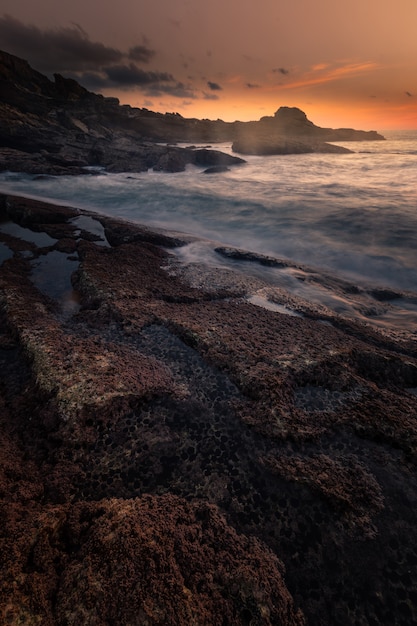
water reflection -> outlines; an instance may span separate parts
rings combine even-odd
[[[1,242],[0,243],[0,265],[6,260],[13,257],[13,253],[7,245]]]
[[[35,232],[28,228],[25,228],[11,221],[0,223],[0,232],[33,244],[39,247],[48,247],[53,245],[58,241],[44,232]]]
[[[42,255],[31,263],[32,269],[31,278],[34,284],[42,293],[59,302],[64,316],[68,317],[77,312],[80,308],[80,300],[79,295],[73,288],[71,282],[71,275],[78,268],[78,263],[77,259],[69,257],[67,253],[56,251],[52,251],[46,255]]]

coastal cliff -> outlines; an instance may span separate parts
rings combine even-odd
[[[223,168],[243,163],[243,159],[211,149],[183,148],[169,144],[180,142],[212,143],[231,141],[235,152],[245,154],[284,154],[308,152],[346,153],[348,148],[327,143],[338,141],[381,140],[382,136],[373,131],[368,132],[345,129],[334,130],[317,127],[300,110],[281,107],[273,117],[265,117],[257,122],[233,122],[187,119],[178,114],[161,114],[120,104],[116,98],[108,98],[89,92],[74,80],[55,74],[53,81],[31,68],[27,62],[0,50],[0,171],[8,170],[39,174],[84,174],[87,166],[100,166],[111,172],[141,172],[150,169],[171,172],[183,171],[188,163],[199,166]]]
[[[2,623],[50,626],[132,624],[136,625],[285,626],[352,624],[408,625],[416,622],[417,551],[416,547],[417,367],[415,338],[396,337],[314,305],[239,272],[239,262],[271,265],[272,259],[225,247],[216,251],[235,260],[235,271],[206,267],[184,268],[172,252],[191,240],[81,210],[8,195],[0,195],[0,441],[0,556],[0,614]],[[262,289],[275,310],[254,305],[248,297]],[[401,293],[371,292],[374,299],[401,298]],[[338,287],[354,294],[355,286],[341,283]]]
[[[2,95],[0,106],[0,169],[40,174],[84,174],[88,166],[102,167],[111,172],[141,172],[150,169],[172,172],[183,171],[189,162],[201,166],[227,166],[244,163],[242,159],[213,150],[185,149],[174,146],[160,145],[159,141],[171,142],[176,126],[176,116],[162,116],[120,105],[117,99],[104,97],[87,91],[74,80],[55,75],[53,81],[32,69],[27,62],[4,52],[0,52],[0,88]]]

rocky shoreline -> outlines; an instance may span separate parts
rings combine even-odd
[[[187,119],[177,114],[163,114],[119,104],[118,100],[89,92],[75,81],[55,73],[53,81],[30,67],[26,61],[0,50],[0,170],[42,175],[78,175],[92,172],[87,168],[100,167],[109,172],[143,172],[151,169],[167,172],[181,172],[190,164],[209,169],[210,173],[218,173],[229,167],[245,163],[243,158],[223,153],[213,148],[183,148],[173,143],[204,143],[232,142],[235,153],[252,154],[346,153],[352,150],[328,142],[346,141],[383,140],[382,136],[374,131],[320,128],[307,119],[306,114],[296,108],[280,107],[273,117],[267,116],[256,122],[233,122]]]
[[[299,302],[284,292],[274,293],[274,301],[299,315],[258,307],[246,299],[253,289],[252,281],[225,271],[211,270],[211,275],[182,269],[172,252],[190,239],[71,208],[3,194],[0,198],[0,360],[1,364],[0,407],[1,580],[0,613],[3,624],[41,624],[48,626],[131,624],[265,625],[370,624],[407,626],[417,621],[416,463],[417,368],[416,341],[387,336],[368,326]]]

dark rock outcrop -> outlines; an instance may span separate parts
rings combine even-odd
[[[416,545],[417,507],[417,366],[415,337],[401,339],[315,307],[277,288],[273,297],[299,313],[296,317],[253,305],[245,297],[268,285],[235,271],[222,274],[218,267],[192,271],[179,265],[166,248],[187,244],[187,239],[74,209],[8,196],[0,196],[0,248],[9,250],[0,266],[0,614],[2,624],[42,624],[49,626],[125,624],[231,626],[370,624],[407,626],[416,623],[417,552]],[[244,262],[273,264],[273,259],[223,248],[218,252]],[[48,276],[59,259],[60,275]]]
[[[344,128],[338,129],[322,128],[315,125],[309,120],[304,112],[295,107],[280,107],[276,112],[273,118],[265,117],[261,119],[261,122],[277,130],[282,134],[297,137],[299,136],[308,137],[323,141],[365,141],[384,140],[383,136],[374,131],[366,131]]]
[[[235,152],[246,155],[256,155],[263,156],[278,155],[301,154],[319,153],[342,154],[346,154],[353,153],[351,149],[323,142],[312,141],[304,138],[295,139],[275,134],[272,137],[269,133],[264,136],[260,134],[243,133],[241,137],[233,142],[232,148]]]
[[[236,131],[236,137],[233,144],[233,151],[243,154],[269,155],[276,154],[327,153],[348,153],[352,151],[344,147],[330,144],[327,142],[366,141],[384,140],[384,138],[375,131],[360,131],[352,129],[336,129],[322,128],[315,125],[308,119],[304,112],[297,108],[280,107],[273,117],[264,117],[258,122],[253,122],[238,125]]]

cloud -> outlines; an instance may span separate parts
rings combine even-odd
[[[219,96],[218,95],[209,93],[203,92],[203,99],[208,100],[219,100]]]
[[[91,41],[87,33],[77,24],[57,29],[48,29],[42,30],[32,25],[27,25],[12,17],[5,15],[0,20],[0,40],[2,48],[11,53],[28,60],[33,67],[44,73],[62,73],[67,77],[72,78],[91,90],[108,90],[114,88],[125,90],[134,88],[139,89],[151,97],[168,94],[178,98],[195,99],[197,95],[192,88],[175,79],[170,72],[144,70],[137,64],[147,64],[157,53],[149,47],[144,37],[144,44],[131,47],[127,52],[107,46],[102,43]],[[211,89],[222,89],[213,82]]]
[[[26,25],[11,16],[5,15],[0,20],[0,39],[2,48],[11,53],[26,59],[40,71],[47,72],[78,71],[89,70],[100,67],[104,64],[117,63],[123,58],[123,53],[119,50],[105,45],[99,42],[92,42],[82,28],[76,24],[64,28],[42,30],[32,25]]]
[[[190,86],[187,86],[180,82],[179,81],[172,84],[155,83],[146,88],[145,93],[150,96],[155,97],[162,95],[162,94],[169,95],[179,98],[196,99],[197,95]]]
[[[288,75],[290,73],[288,69],[281,67],[280,68],[276,68],[272,70],[275,73],[279,73],[283,75]]]
[[[207,84],[210,89],[210,90],[215,91],[222,90],[222,87],[217,83],[209,81],[207,81]]]
[[[103,69],[104,73],[113,84],[119,87],[138,87],[155,83],[166,82],[173,82],[175,79],[171,74],[163,72],[145,71],[135,65],[135,64],[131,63],[127,65],[114,65]]]
[[[326,65],[317,66],[313,67],[311,72],[307,72],[298,79],[281,86],[282,89],[304,88],[304,87],[322,84],[341,80],[341,79],[352,76],[357,76],[374,69],[375,69],[379,66],[373,62],[362,62],[360,63],[345,63],[339,66],[333,67]]]
[[[148,63],[155,54],[155,51],[150,49],[143,45],[137,45],[129,50],[129,59],[138,62],[144,63]]]
[[[128,90],[137,89],[141,91],[147,96],[154,98],[163,95],[170,95],[177,98],[197,99],[196,93],[192,87],[176,80],[170,73],[145,71],[132,64],[127,65],[111,66],[100,72],[87,72],[80,74],[67,74],[67,77],[75,79],[85,87],[93,91],[98,91],[115,89],[122,90]]]
[[[87,33],[77,24],[57,29],[42,30],[33,25],[27,25],[7,15],[0,18],[0,40],[4,49],[11,53],[28,60],[37,70],[45,72],[69,72],[73,74],[82,73],[106,72],[106,68],[114,67],[112,71],[116,74],[120,70],[121,76],[115,82],[148,82],[145,76],[140,74],[141,70],[137,69],[137,76],[133,79],[134,65],[130,64],[124,74],[120,67],[128,67],[121,64],[125,58],[135,62],[148,63],[156,53],[146,45],[138,45],[133,47],[126,53],[118,49],[107,46],[100,42],[92,42]],[[158,75],[157,80],[166,80]]]
[[[138,90],[148,99],[169,96],[189,103],[198,99],[215,101],[220,99],[218,93],[224,89],[219,83],[206,79],[207,91],[194,88],[193,84],[194,80],[190,77],[185,84],[169,72],[143,67],[151,62],[157,54],[146,37],[142,35],[142,42],[125,50],[112,47],[98,41],[92,41],[86,31],[77,23],[55,29],[41,28],[21,21],[6,14],[0,20],[0,45],[4,50],[25,59],[37,70],[46,74],[61,73],[68,78],[72,78],[91,91],[109,93],[113,90]],[[248,82],[245,86],[249,89],[260,88],[258,84]],[[188,61],[194,62],[193,58],[187,59],[183,58],[184,63]],[[242,82],[242,77],[235,77],[236,82]],[[207,49],[207,56],[211,57],[211,51]],[[180,26],[179,22],[172,25]]]
[[[411,92],[407,91],[405,91],[405,94],[409,97],[413,97],[413,94]]]

